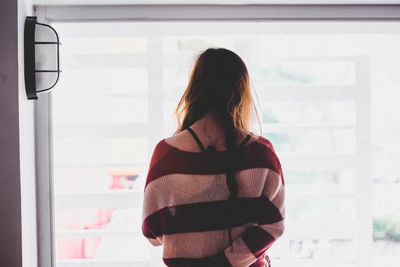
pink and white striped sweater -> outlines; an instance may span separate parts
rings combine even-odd
[[[144,194],[142,230],[145,237],[155,246],[163,245],[163,261],[168,266],[208,266],[267,266],[265,259],[267,250],[284,231],[284,181],[280,164],[272,145],[266,138],[261,136],[256,140],[242,147],[239,152],[242,156],[242,160],[235,168],[235,179],[238,186],[237,198],[229,201],[230,192],[226,182],[226,169],[229,163],[227,151],[201,152],[190,152],[181,150],[170,145],[163,139],[157,145],[153,153],[147,177]],[[230,245],[227,233],[228,227],[232,227],[232,241]]]

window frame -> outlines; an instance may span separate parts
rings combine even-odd
[[[352,5],[282,5],[268,4],[246,5],[192,5],[188,4],[170,5],[102,5],[98,4],[84,5],[59,5],[44,1],[33,6],[39,21],[46,23],[59,22],[102,21],[240,21],[319,21],[400,21],[400,4],[364,5],[360,4]],[[38,251],[38,266],[42,267],[55,266],[54,202],[53,181],[53,160],[52,105],[52,92],[40,94],[35,104],[35,122],[36,172]],[[371,119],[369,115],[371,111],[370,97],[356,90],[355,98],[360,100],[361,106],[357,105],[356,109],[360,109],[364,112],[357,112],[356,121],[362,120],[363,124],[356,123],[356,132],[361,131],[367,133],[361,138],[357,138],[356,151],[356,163],[357,181],[356,196],[362,191],[361,195],[371,194],[371,158],[364,155],[371,155]],[[369,219],[371,215],[371,199],[367,197],[356,197],[356,218]],[[359,226],[356,236],[361,248],[366,249],[372,242],[362,234],[370,230],[367,224]],[[357,249],[355,254],[357,266],[369,266],[369,259],[365,258],[361,249]],[[368,87],[368,83],[361,72],[356,72],[356,80]],[[158,113],[155,111],[149,114],[149,121],[160,120]],[[357,58],[356,63],[363,63],[364,58]],[[158,93],[149,91],[150,96]],[[156,83],[158,79],[149,79]],[[364,163],[369,163],[366,168]],[[149,133],[154,132],[150,129]]]

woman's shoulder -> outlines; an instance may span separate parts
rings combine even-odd
[[[175,173],[188,173],[193,174],[208,173],[209,171],[206,158],[210,156],[199,152],[194,152],[192,148],[186,148],[177,147],[178,143],[173,142],[181,140],[171,137],[160,140],[155,147],[150,163],[148,177],[148,182],[164,175]],[[273,146],[269,139],[261,135],[260,136],[250,133],[250,138],[243,150],[245,157],[245,161],[249,166],[264,167],[273,170],[281,175],[281,168],[280,163]],[[221,151],[212,156],[221,159],[225,158],[227,154],[227,151]],[[194,149],[198,149],[195,145]]]
[[[154,166],[170,152],[171,148],[165,141],[165,139],[160,139],[162,140],[158,141],[154,148],[151,159],[150,164],[150,168],[152,168]]]
[[[161,139],[157,144],[155,150],[161,151],[174,150],[186,151],[188,152],[193,151],[197,151],[198,149],[197,145],[193,142],[192,137],[188,132],[184,131],[179,133],[178,133],[166,138]],[[257,135],[251,132],[249,132],[250,138],[245,146],[246,147],[260,147],[275,153],[274,147],[269,139],[261,135]],[[244,135],[242,139],[245,139],[245,135]]]
[[[257,146],[255,146],[257,149],[258,153],[258,157],[262,158],[264,161],[268,166],[268,168],[273,170],[281,175],[282,175],[282,171],[280,161],[273,145],[271,141],[266,137],[262,136],[263,135],[257,136],[255,134],[256,142]]]
[[[181,132],[173,134],[172,136],[165,138],[160,141],[161,142],[165,145],[167,145],[170,149],[175,150],[185,151],[192,152],[196,152],[199,150],[197,144],[193,142],[192,137],[188,131],[181,131]]]
[[[275,151],[274,147],[269,139],[261,135],[258,135],[252,134],[253,139],[254,138],[258,145],[269,150],[270,150],[275,153]]]

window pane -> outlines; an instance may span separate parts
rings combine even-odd
[[[63,72],[62,77],[59,84],[57,84],[57,89],[56,94],[62,96],[88,95],[88,94],[97,96],[107,94],[127,93],[145,94],[147,91],[148,81],[147,77],[148,73],[146,68],[141,68],[112,69],[72,69]]]
[[[354,130],[302,130],[294,129],[292,130],[288,130],[284,132],[275,132],[271,131],[265,134],[267,137],[273,144],[277,146],[277,150],[282,152],[311,153],[354,153],[355,149],[355,135]]]
[[[136,162],[144,162],[144,160],[147,156],[148,152],[148,144],[146,138],[135,139],[131,138],[121,138],[117,139],[59,139],[54,142],[54,151],[55,165],[76,164],[76,165],[93,164],[115,164],[120,163],[133,164]]]
[[[315,103],[316,102],[296,102],[292,101],[288,102],[268,101],[262,102],[262,119],[264,123],[276,124],[277,123],[299,125],[326,124],[353,124],[356,122],[355,113],[355,103],[352,101],[323,101]]]
[[[289,59],[279,62],[272,62],[275,60],[267,58],[275,55],[273,54],[269,54],[268,51],[263,49],[263,53],[260,55],[261,63],[259,67],[259,72],[260,82],[266,86],[301,85],[350,85],[355,83],[355,67],[353,62],[345,61],[336,61],[332,60],[328,62],[314,61],[292,61]],[[263,56],[266,56],[265,60],[263,60]],[[269,43],[272,40],[268,40]]]
[[[143,188],[151,152],[160,139],[173,134],[177,125],[173,117],[173,112],[188,83],[190,72],[197,55],[207,47],[225,47],[239,54],[248,67],[253,92],[261,122],[262,134],[271,140],[281,160],[287,188],[287,225],[285,233],[269,251],[275,266],[341,266],[363,267],[366,260],[377,266],[397,266],[400,253],[398,199],[400,187],[398,156],[400,149],[399,91],[400,77],[397,72],[400,59],[397,51],[400,43],[398,22],[313,22],[167,22],[59,23],[54,25],[60,34],[63,45],[61,54],[62,72],[60,83],[53,91],[54,145],[54,160],[57,256],[60,263],[73,258],[87,258],[100,261],[152,261],[153,266],[162,266],[161,251],[153,254],[154,249],[141,235],[135,236],[140,216],[140,192]],[[259,134],[256,124],[252,131]],[[104,223],[102,213],[109,221]]]
[[[125,166],[108,167],[84,166],[77,166],[73,167],[69,166],[60,166],[56,168],[55,173],[56,178],[54,187],[56,192],[67,192],[71,191],[76,192],[87,192],[88,190],[91,192],[103,192],[106,190],[110,190],[127,189],[137,191],[142,191],[143,189],[145,177],[147,166],[141,165],[143,166],[131,167],[135,164],[128,164]]]
[[[112,98],[108,97],[90,96],[81,97],[66,97],[62,99],[56,99],[54,102],[54,119],[61,123],[143,123],[148,121],[147,108],[148,108],[147,99],[143,97],[130,98],[114,97]],[[72,110],[71,107],[75,107]]]

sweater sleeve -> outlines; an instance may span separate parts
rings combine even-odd
[[[284,228],[284,224],[285,208],[284,204],[285,186],[279,161],[273,149],[269,153],[273,156],[272,161],[272,168],[268,170],[266,180],[263,188],[263,192],[260,198],[260,205],[256,208],[259,210],[258,215],[258,221],[253,225],[247,228],[245,232],[232,241],[231,245],[221,252],[222,255],[216,255],[216,258],[222,259],[226,259],[224,266],[244,267],[248,266],[263,257],[268,248],[283,234]]]
[[[156,146],[153,152],[150,163],[147,175],[144,191],[143,205],[142,214],[142,232],[145,238],[154,246],[159,246],[163,244],[163,237],[161,233],[158,233],[153,225],[158,223],[153,220],[150,223],[148,219],[151,214],[156,212],[158,210],[154,210],[154,206],[157,206],[157,195],[155,195],[153,190],[147,190],[149,189],[148,185],[156,178],[157,174],[154,174],[157,168],[157,164],[161,161],[167,151],[166,152],[161,140]]]

